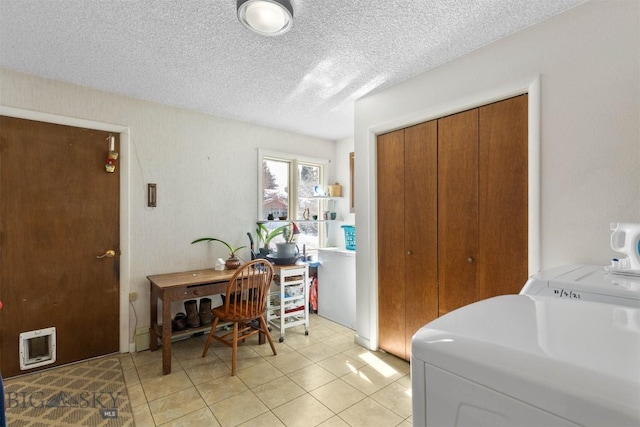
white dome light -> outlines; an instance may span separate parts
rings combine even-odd
[[[262,35],[269,36],[281,35],[288,31],[292,25],[293,19],[293,10],[289,0],[237,0],[237,12],[239,21],[248,28]]]

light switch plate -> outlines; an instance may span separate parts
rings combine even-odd
[[[155,183],[148,183],[147,206],[150,207],[156,207],[157,205],[157,187]]]

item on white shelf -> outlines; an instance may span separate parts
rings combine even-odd
[[[342,190],[342,186],[339,183],[335,182],[337,183],[328,186],[328,192],[330,197],[341,197]]]

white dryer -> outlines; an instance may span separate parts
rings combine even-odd
[[[520,295],[508,295],[492,298],[463,307],[431,322],[416,333],[412,341],[411,371],[414,426],[640,426],[640,305],[640,287],[627,293],[630,288],[621,289],[627,304],[616,304],[606,297],[620,298],[617,292],[601,291],[618,279],[599,272],[604,267],[576,266],[545,272],[531,278]],[[591,300],[592,293],[603,295]]]

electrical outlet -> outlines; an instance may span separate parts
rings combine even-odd
[[[134,301],[136,300],[138,296],[137,292],[130,292],[129,295],[129,299],[130,301]]]

